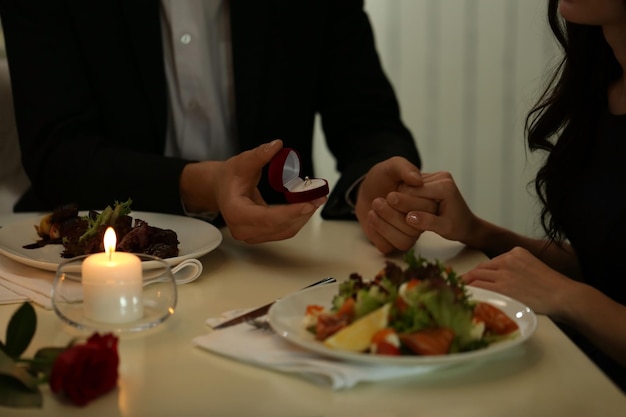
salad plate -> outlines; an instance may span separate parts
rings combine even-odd
[[[519,328],[519,334],[510,339],[494,343],[482,349],[466,352],[432,356],[417,356],[409,355],[399,356],[379,355],[338,350],[327,347],[321,342],[315,339],[313,334],[306,330],[303,323],[307,306],[314,304],[330,309],[332,299],[338,293],[339,283],[320,286],[300,291],[277,301],[270,309],[268,313],[268,321],[276,333],[288,341],[313,352],[340,360],[382,365],[422,365],[426,366],[455,364],[487,357],[512,348],[524,342],[535,332],[537,324],[537,317],[529,307],[509,297],[493,292],[478,288],[466,287],[470,298],[474,300],[487,302],[496,306],[516,322]]]
[[[222,241],[222,234],[216,227],[204,221],[195,218],[168,214],[134,211],[129,214],[135,219],[141,219],[150,225],[164,229],[170,229],[177,233],[179,244],[179,256],[163,259],[172,266],[178,265],[184,260],[192,258],[198,258],[210,252],[219,246]],[[56,271],[60,263],[67,260],[60,255],[63,250],[62,244],[49,244],[39,248],[27,249],[23,246],[36,242],[39,238],[35,228],[45,214],[29,218],[12,223],[3,225],[0,229],[0,253],[16,261],[26,265],[45,270]],[[81,212],[80,215],[86,215],[86,212]]]

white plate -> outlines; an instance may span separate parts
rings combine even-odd
[[[222,242],[222,234],[216,227],[204,221],[194,218],[167,214],[144,212],[131,212],[132,219],[140,219],[146,221],[149,225],[165,229],[171,229],[177,233],[179,244],[179,256],[165,259],[172,266],[177,265],[185,259],[197,258],[215,249]],[[31,219],[22,220],[11,224],[4,224],[0,230],[0,253],[18,262],[44,270],[56,271],[59,263],[67,259],[61,257],[63,246],[57,243],[34,249],[26,249],[22,247],[35,242],[39,239],[34,225],[38,225],[42,216],[38,216]]]
[[[332,349],[325,346],[322,342],[315,340],[313,335],[304,329],[302,325],[307,305],[314,304],[329,308],[334,295],[338,293],[338,283],[324,285],[300,291],[277,301],[270,309],[268,313],[269,322],[275,331],[289,341],[304,348],[326,356],[348,361],[384,365],[441,365],[458,363],[486,357],[511,348],[528,339],[535,331],[537,324],[537,318],[533,311],[522,303],[503,295],[478,288],[467,287],[472,299],[488,302],[498,307],[518,324],[520,333],[516,338],[495,343],[483,349],[467,352],[436,356],[394,356],[357,353]]]

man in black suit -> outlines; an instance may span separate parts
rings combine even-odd
[[[134,210],[221,215],[235,238],[253,243],[292,237],[324,202],[322,216],[331,219],[358,218],[368,238],[383,252],[412,247],[418,235],[405,226],[403,211],[384,199],[389,192],[421,186],[420,160],[413,138],[400,119],[397,100],[379,62],[370,25],[361,0],[193,0],[187,1],[149,0],[0,0],[0,11],[5,34],[23,162],[33,187],[16,205],[16,211],[47,210],[72,201],[84,209],[102,207],[132,197]],[[335,158],[341,177],[328,198],[287,205],[267,184],[263,169],[283,145],[298,150],[301,158],[301,172],[313,177],[312,140],[315,115],[320,114],[327,145]],[[204,48],[183,58],[187,47],[206,46],[212,55],[204,59]],[[207,69],[200,71],[188,62],[197,60]],[[195,140],[183,138],[196,128]],[[430,202],[423,200],[424,209],[435,210]]]

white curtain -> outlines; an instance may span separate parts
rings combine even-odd
[[[481,217],[519,232],[537,235],[541,233],[537,220],[538,207],[533,186],[529,187],[540,161],[540,155],[527,154],[524,138],[524,124],[525,116],[544,86],[548,67],[558,62],[558,51],[552,39],[546,20],[547,0],[366,0],[366,8],[372,21],[381,58],[400,100],[403,119],[414,134],[424,162],[423,170],[427,172],[446,170],[453,174],[471,208]],[[316,155],[320,172],[332,181],[338,176],[319,133],[316,139]]]

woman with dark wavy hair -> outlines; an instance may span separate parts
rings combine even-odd
[[[555,71],[545,92],[527,117],[526,129],[529,149],[547,151],[547,156],[535,179],[535,188],[542,203],[541,222],[546,234],[544,240],[525,237],[476,217],[468,207],[449,173],[422,174],[426,185],[411,192],[440,202],[437,215],[412,210],[406,217],[407,224],[417,229],[434,231],[444,237],[484,251],[491,259],[465,274],[464,279],[468,284],[508,295],[525,303],[537,312],[549,315],[626,393],[626,266],[622,263],[626,255],[626,198],[620,194],[626,190],[626,80],[623,70],[626,66],[626,2],[622,0],[550,0],[548,8],[549,23],[563,51],[563,59]],[[391,206],[409,208],[412,199],[394,192],[387,200]]]

